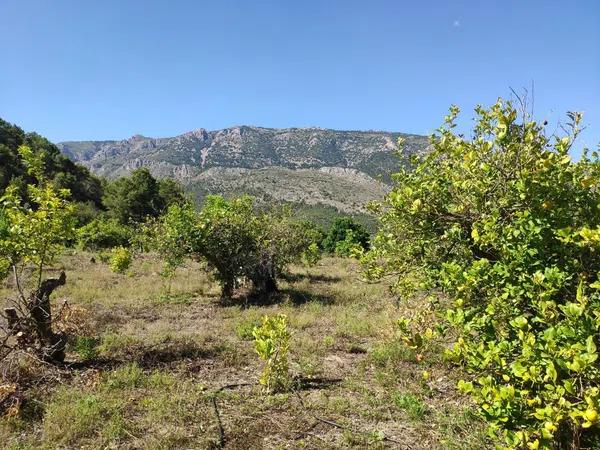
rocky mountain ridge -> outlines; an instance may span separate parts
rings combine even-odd
[[[121,176],[138,167],[148,167],[156,177],[174,177],[200,199],[208,193],[235,194],[247,192],[265,200],[327,205],[348,213],[364,211],[363,204],[384,194],[391,175],[402,162],[396,154],[398,137],[404,137],[406,153],[423,151],[429,144],[424,136],[379,131],[343,131],[318,128],[296,128],[278,129],[247,126],[237,126],[226,129],[211,131],[199,129],[171,138],[152,138],[136,135],[122,141],[73,141],[56,144],[64,154],[87,167],[94,173],[110,178]]]

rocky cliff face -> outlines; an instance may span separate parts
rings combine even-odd
[[[299,202],[332,206],[344,212],[361,212],[364,203],[380,197],[386,192],[390,174],[402,163],[395,154],[397,138],[404,137],[406,152],[424,151],[428,140],[422,136],[372,131],[342,131],[313,128],[274,129],[245,126],[240,126],[217,131],[195,130],[173,138],[150,138],[138,135],[122,141],[92,141],[64,142],[57,145],[64,154],[88,167],[97,174],[111,178],[123,175],[138,167],[148,167],[156,177],[175,177],[200,198],[209,193],[249,193],[266,200]]]

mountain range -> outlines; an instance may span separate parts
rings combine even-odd
[[[294,203],[307,207],[332,209],[349,214],[365,213],[365,203],[382,197],[389,189],[390,177],[405,160],[407,154],[424,151],[428,144],[427,137],[394,132],[372,131],[344,131],[316,128],[296,128],[278,129],[247,126],[236,126],[214,131],[199,129],[171,138],[152,138],[139,135],[121,141],[70,141],[57,144],[62,153],[90,169],[93,173],[109,178],[115,178],[126,174],[139,167],[146,167],[157,177],[174,177],[199,201],[208,194],[237,195],[247,193],[254,196],[260,201]],[[401,136],[405,141],[403,156],[397,156],[397,141]]]

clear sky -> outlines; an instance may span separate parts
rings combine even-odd
[[[469,119],[476,103],[488,104],[534,82],[536,115],[555,124],[567,110],[584,110],[588,127],[580,144],[595,148],[600,141],[600,0],[411,1],[389,0],[220,0],[206,1],[160,0],[0,0],[0,41],[3,45],[0,66],[0,117],[40,133],[54,141],[84,139],[123,139],[132,135],[171,136],[196,128],[216,129],[243,124],[272,127],[315,126],[340,129],[378,129],[428,134],[439,125],[451,102],[459,105]]]

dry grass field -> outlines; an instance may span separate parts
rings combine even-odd
[[[178,270],[169,287],[160,276],[161,264],[151,256],[138,257],[126,275],[113,274],[104,263],[90,261],[93,255],[79,252],[65,256],[60,263],[67,271],[67,284],[53,296],[58,309],[67,300],[59,324],[71,334],[66,366],[52,367],[22,355],[8,359],[3,368],[5,390],[17,382],[20,390],[13,396],[14,404],[0,421],[0,441],[3,448],[228,449],[338,449],[342,448],[455,449],[480,449],[492,446],[485,439],[484,425],[475,417],[469,402],[455,391],[458,370],[443,361],[437,348],[418,355],[397,338],[397,318],[414,312],[418,305],[397,305],[385,285],[361,283],[357,265],[352,260],[328,258],[311,268],[293,267],[269,305],[258,305],[242,298],[226,306],[218,300],[218,287],[197,263]],[[291,392],[265,396],[257,382],[263,364],[254,351],[251,331],[264,314],[287,313],[293,335],[289,358],[295,382]],[[10,286],[4,287],[2,299],[10,295]]]

